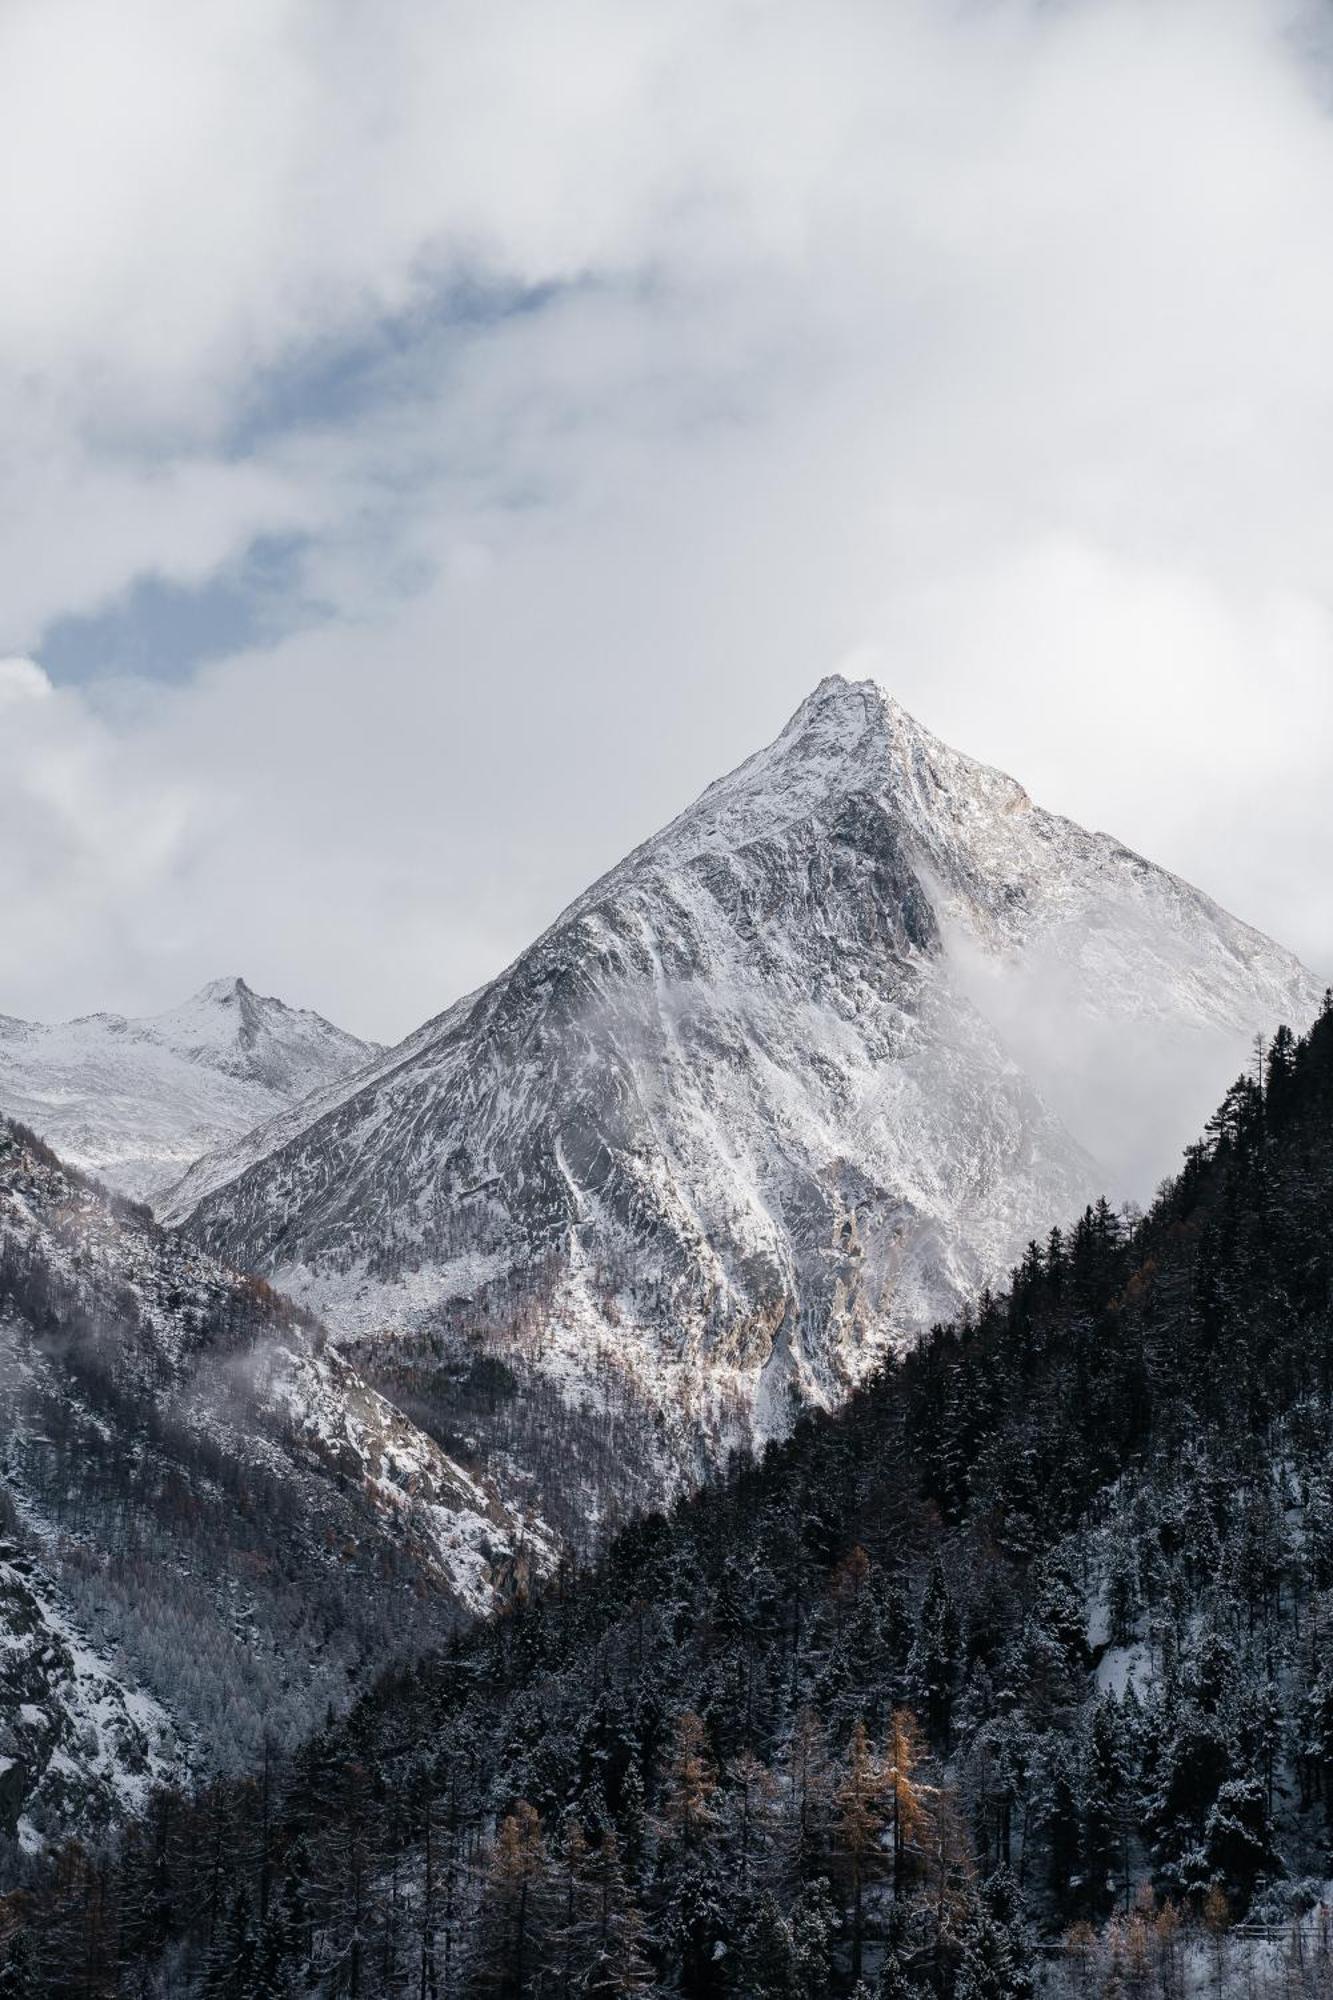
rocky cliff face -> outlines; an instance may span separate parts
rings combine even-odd
[[[123,1193],[150,1199],[172,1184],[199,1154],[224,1144],[335,1078],[344,1077],[378,1051],[315,1014],[254,993],[241,978],[214,980],[176,1011],[140,1020],[103,1012],[53,1026],[0,1016],[0,1110],[37,1130],[65,1159]]]
[[[166,1204],[195,1240],[311,1301],[343,1339],[418,1341],[477,1329],[578,1386],[613,1366],[669,1411],[711,1405],[766,1432],[783,1428],[795,1401],[835,1401],[883,1352],[954,1309],[1018,1255],[1024,1242],[1104,1190],[1119,1198],[1166,1171],[1258,1031],[1313,1013],[1316,985],[1294,958],[1115,841],[1038,809],[1016,782],[941,745],[872,684],[825,680],[778,737],[585,893],[509,970],[361,1071],[192,1170]],[[1150,1141],[1132,1155],[1120,1140],[1148,1111]]]

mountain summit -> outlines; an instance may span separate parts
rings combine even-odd
[[[119,1191],[147,1199],[172,1184],[199,1154],[224,1143],[376,1054],[375,1047],[343,1032],[318,1015],[257,994],[238,976],[212,980],[177,1009],[145,1019],[100,1012],[53,1026],[0,1017],[0,1110],[34,1128],[71,1163],[98,1176]]]
[[[505,972],[362,1070],[192,1171],[167,1206],[202,1243],[307,1298],[342,1336],[435,1342],[461,1332],[531,1349],[541,1368],[587,1383],[608,1366],[635,1379],[658,1407],[712,1407],[719,1436],[739,1411],[762,1432],[784,1427],[794,1401],[833,1402],[889,1347],[912,1338],[1001,1273],[1029,1238],[1100,1192],[1136,1194],[1167,1170],[1258,1031],[1314,1013],[1317,985],[1293,957],[1117,842],[1039,809],[1016,782],[938,742],[870,681],[823,680],[779,735],[587,891]]]

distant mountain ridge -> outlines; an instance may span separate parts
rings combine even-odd
[[[176,1181],[192,1161],[366,1062],[377,1050],[316,1014],[255,993],[240,977],[213,980],[180,1007],[160,1015],[138,1019],[100,1012],[53,1026],[0,1016],[0,1110],[39,1131],[64,1158],[123,1193],[151,1200]]]
[[[1320,987],[1293,956],[1114,840],[1039,809],[1015,781],[939,743],[873,683],[825,679],[776,738],[590,888],[503,974],[379,1057],[188,1173],[163,1210],[200,1242],[307,1299],[341,1338],[411,1347],[470,1334],[511,1350],[517,1340],[577,1398],[608,1367],[625,1372],[662,1411],[716,1404],[719,1441],[732,1423],[780,1432],[795,1404],[836,1402],[889,1349],[950,1315],[1015,1260],[1027,1238],[1108,1188],[1117,1197],[1166,1173],[1258,1032],[1315,1014]]]

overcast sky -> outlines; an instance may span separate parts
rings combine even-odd
[[[593,876],[764,740],[827,670],[871,672],[931,729],[1016,774],[1042,802],[1120,835],[1333,972],[1333,256],[1333,67],[1324,6],[1219,0],[247,0],[8,0],[0,13],[0,656],[0,1011],[50,1018],[101,1007],[148,1011],[230,971],[365,1033],[394,1038],[497,969]]]

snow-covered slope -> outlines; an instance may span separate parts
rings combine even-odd
[[[141,1020],[101,1012],[56,1026],[0,1017],[0,1110],[37,1130],[63,1157],[124,1193],[148,1199],[177,1180],[190,1162],[363,1063],[377,1051],[317,1015],[256,994],[239,977],[213,981],[175,1011]]]
[[[823,682],[779,736],[589,890],[506,972],[363,1070],[193,1170],[166,1203],[195,1239],[311,1301],[340,1337],[418,1336],[478,1327],[502,1346],[524,1336],[541,1366],[579,1384],[611,1363],[676,1410],[712,1398],[753,1411],[761,1432],[783,1428],[794,1398],[833,1401],[888,1347],[911,1337],[1002,1271],[1025,1243],[1098,1193],[1135,1194],[1169,1169],[1259,1032],[1286,1017],[1303,1026],[1320,995],[1292,956],[1118,843],[1037,808],[1017,783],[937,742],[871,683]]]
[[[265,1740],[296,1741],[386,1661],[439,1642],[468,1617],[497,1608],[554,1559],[545,1530],[506,1507],[492,1483],[455,1461],[358,1375],[311,1319],[276,1294],[156,1227],[140,1209],[91,1185],[20,1128],[0,1119],[0,1831],[29,1844],[44,1833],[92,1828],[136,1800],[159,1767],[243,1765]]]

